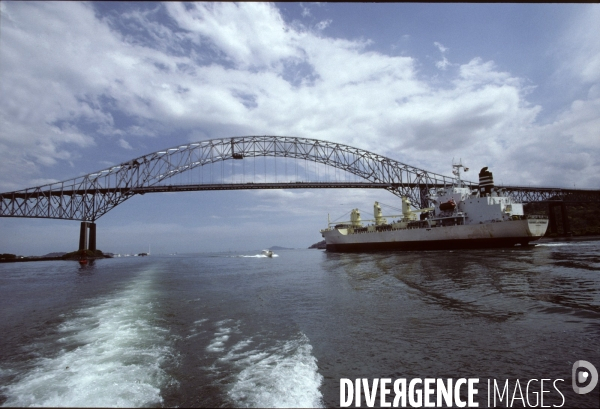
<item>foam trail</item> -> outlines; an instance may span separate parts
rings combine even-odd
[[[536,243],[535,246],[538,247],[556,247],[567,246],[571,246],[574,244],[570,243]]]
[[[4,387],[3,392],[6,397],[5,406],[28,406],[115,407],[156,406],[164,402],[159,391],[169,382],[169,378],[160,365],[172,355],[168,340],[168,331],[157,325],[152,301],[153,295],[150,278],[146,277],[136,281],[125,290],[113,295],[96,300],[93,305],[78,310],[56,329],[62,335],[57,344],[45,341],[45,346],[54,349],[61,348],[54,356],[39,359],[31,369],[13,383]]]
[[[237,352],[251,343],[247,340],[234,346],[221,360],[234,362],[235,366],[242,370],[236,375],[232,386],[228,393],[235,406],[248,407],[323,407],[322,395],[319,389],[324,378],[319,374],[316,359],[311,353],[312,349],[307,337],[301,333],[299,337],[265,350],[252,350],[244,352]]]

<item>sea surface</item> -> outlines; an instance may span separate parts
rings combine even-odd
[[[509,381],[511,397],[517,379],[525,395],[525,383],[532,379],[563,379],[556,384],[564,398],[547,382],[544,405],[597,408],[600,402],[599,387],[587,395],[576,395],[570,385],[573,362],[586,359],[600,369],[600,241],[549,242],[529,248],[356,254],[334,254],[316,250],[277,251],[274,258],[263,257],[258,252],[173,255],[103,259],[83,267],[71,260],[0,264],[0,406],[240,407],[334,407],[340,405],[340,379],[374,378],[479,378],[479,407],[487,407],[487,380]],[[520,399],[512,407],[524,407]]]

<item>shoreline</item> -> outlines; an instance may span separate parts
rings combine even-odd
[[[591,235],[587,236],[567,236],[547,237],[543,237],[536,241],[531,244],[534,244],[553,242],[587,241],[596,241],[600,240],[600,235]],[[76,258],[50,257],[23,257],[25,258],[5,259],[0,259],[0,263],[14,263],[23,262],[46,261],[77,261],[79,260]],[[113,258],[109,256],[102,257],[87,257],[88,260],[111,258]],[[312,247],[313,249],[316,247]]]
[[[24,262],[45,261],[79,261],[79,258],[73,258],[51,257],[22,257],[24,258],[8,259],[0,259],[0,263],[11,263]],[[87,260],[105,259],[110,258],[114,258],[109,256],[105,256],[103,257],[86,257]]]

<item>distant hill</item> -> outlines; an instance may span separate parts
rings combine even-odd
[[[289,248],[278,246],[273,246],[268,249],[270,250],[293,250],[293,248]]]
[[[54,252],[41,256],[42,257],[61,257],[66,254],[68,254],[65,252]]]
[[[326,249],[326,242],[327,241],[323,240],[310,246],[309,249]]]

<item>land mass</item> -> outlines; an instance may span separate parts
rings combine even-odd
[[[26,257],[8,253],[0,254],[0,263],[17,262],[43,261],[56,260],[78,260],[82,258],[90,259],[109,258],[113,256],[109,254],[105,254],[100,250],[90,251],[92,250],[79,250],[68,253],[60,252],[49,253],[43,256],[28,256]]]
[[[324,240],[321,241],[313,244],[309,247],[307,248],[312,249],[325,249],[326,247],[326,241]]]

